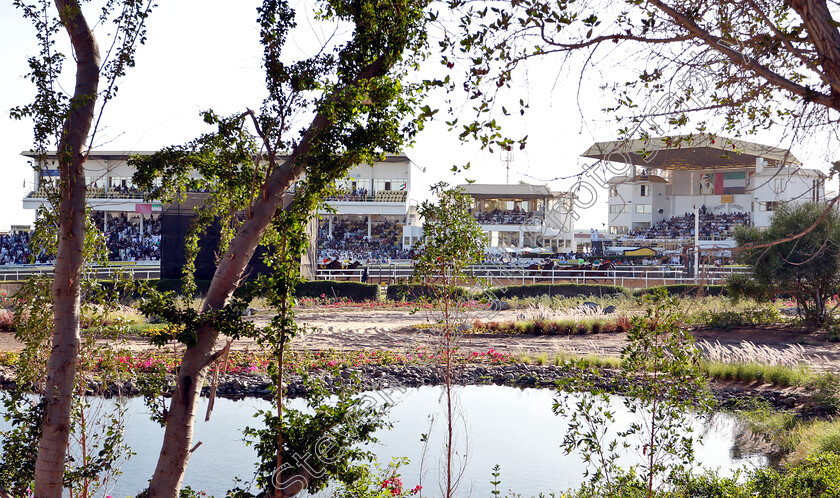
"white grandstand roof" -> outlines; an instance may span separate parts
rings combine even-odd
[[[706,169],[755,167],[756,159],[762,158],[773,164],[781,163],[799,165],[799,161],[789,150],[730,138],[702,134],[652,138],[648,141],[636,140],[597,142],[581,155],[585,157],[613,162],[626,163],[648,168],[667,169]]]
[[[474,184],[462,184],[458,186],[468,195],[475,198],[505,198],[528,199],[551,197],[555,196],[547,186],[543,185],[517,184]]]
[[[634,181],[632,177],[624,175],[619,176],[615,176],[609,179],[606,183],[612,184],[633,183],[631,182],[640,183],[663,183],[667,184],[669,182],[667,180],[659,176],[651,175],[637,175]]]
[[[800,175],[808,177],[828,178],[826,174],[819,170],[810,168],[804,168],[788,167],[786,168],[765,168],[756,172],[755,176],[777,176],[784,175],[782,176]]]

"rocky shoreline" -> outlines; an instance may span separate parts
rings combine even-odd
[[[340,370],[335,373],[327,371],[312,371],[309,376],[322,380],[330,392],[336,392],[343,386],[353,382],[360,391],[369,391],[441,385],[444,380],[440,367],[429,365],[407,365],[403,366],[363,366]],[[748,400],[762,399],[777,409],[792,410],[807,418],[828,416],[827,408],[818,404],[811,393],[800,390],[756,383],[751,384],[712,381],[709,385],[718,408],[733,408]],[[551,365],[499,364],[472,364],[457,367],[455,377],[457,385],[503,385],[522,388],[552,388],[568,374],[563,368]],[[268,399],[273,397],[270,380],[267,375],[238,373],[220,375],[216,396],[237,399],[248,397]],[[87,395],[113,396],[139,396],[141,393],[136,379],[129,379],[121,385],[113,383],[105,385],[96,380],[89,380]],[[287,395],[293,399],[307,394],[304,380],[300,374],[289,374],[286,379]],[[616,372],[601,369],[595,382],[601,387],[611,389]],[[11,371],[0,371],[0,389],[12,389],[16,384]],[[208,396],[211,389],[208,383],[202,390],[202,395]],[[174,388],[174,377],[168,378],[170,389]]]

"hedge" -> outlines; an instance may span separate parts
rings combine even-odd
[[[388,300],[397,301],[413,302],[427,299],[431,300],[442,294],[442,287],[439,285],[407,284],[393,284],[388,286],[386,296]],[[453,290],[453,296],[457,299],[468,297],[468,290],[456,286]]]
[[[357,302],[378,300],[379,296],[379,285],[348,281],[339,281],[319,280],[317,281],[309,281],[303,282],[297,286],[295,293],[295,297],[310,297],[317,298],[323,296],[327,298],[342,298]]]
[[[698,295],[701,291],[701,286],[693,284],[673,284],[671,285],[661,286],[638,289],[633,292],[634,296],[639,297],[643,295],[651,294],[658,289],[665,289],[671,295]],[[728,296],[728,292],[724,285],[704,285],[702,288],[702,294],[712,296]]]
[[[182,279],[161,279],[159,280],[150,280],[151,285],[159,291],[164,292],[172,291],[180,294],[182,290]],[[209,289],[211,281],[209,280],[195,280],[196,290],[196,294],[205,294]]]
[[[571,298],[582,295],[589,297],[600,297],[608,295],[621,294],[627,294],[628,290],[624,287],[608,285],[587,284],[561,283],[559,284],[537,284],[504,286],[492,288],[484,292],[482,296],[489,299],[526,298],[538,297],[542,296]]]

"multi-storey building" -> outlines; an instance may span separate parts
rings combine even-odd
[[[787,150],[739,140],[703,136],[681,141],[680,146],[673,146],[674,139],[658,138],[649,141],[607,142],[593,144],[582,156],[607,161],[609,170],[622,173],[607,179],[608,195],[608,224],[610,234],[617,237],[626,236],[649,239],[676,239],[693,237],[693,214],[696,207],[706,223],[700,232],[700,240],[731,241],[731,229],[738,224],[751,224],[757,227],[768,227],[774,208],[782,203],[825,200],[825,174],[818,170],[803,168],[798,160]]]
[[[553,192],[546,185],[513,184],[464,184],[459,187],[472,198],[473,214],[487,235],[489,250],[520,250],[529,248],[552,253],[566,253],[574,251],[574,195],[568,192]]]

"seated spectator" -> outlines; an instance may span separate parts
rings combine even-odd
[[[695,219],[693,214],[687,212],[685,215],[672,217],[661,221],[649,228],[636,230],[629,233],[629,237],[639,239],[675,239],[690,238],[694,236],[694,229]],[[701,238],[718,238],[722,239],[731,237],[735,227],[742,225],[751,226],[750,213],[730,213],[714,214],[707,212],[699,215],[699,234]]]
[[[370,238],[367,234],[367,221],[340,219],[333,224],[332,234],[330,235],[328,222],[324,219],[319,226],[318,243],[318,261],[322,263],[334,260],[345,261],[376,262],[389,262],[394,259],[412,259],[413,255],[411,251],[401,249],[402,233],[402,225],[394,222],[386,221],[372,223]]]

